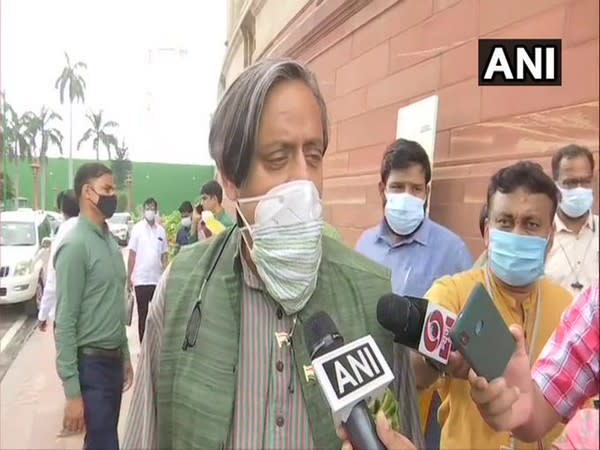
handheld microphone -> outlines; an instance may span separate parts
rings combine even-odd
[[[443,366],[447,365],[450,353],[453,349],[449,333],[457,318],[456,314],[422,298],[396,295],[390,293],[381,297],[377,306],[377,318],[381,326],[394,334],[396,342],[418,351],[422,355],[426,357],[438,370],[443,370]]]
[[[313,371],[332,412],[335,426],[343,424],[349,436],[349,440],[355,450],[385,450],[385,447],[378,438],[373,419],[367,405],[369,399],[382,397],[387,387],[394,377],[392,372],[384,357],[371,336],[365,336],[346,345],[336,326],[328,314],[322,311],[314,314],[304,324],[304,335],[307,348],[312,361]]]

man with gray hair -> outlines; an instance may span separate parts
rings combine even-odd
[[[371,334],[386,357],[391,361],[392,337],[376,321],[376,304],[381,295],[391,292],[390,272],[323,234],[321,196],[323,159],[328,143],[327,111],[313,73],[296,61],[281,59],[260,61],[244,71],[226,92],[213,117],[209,139],[210,152],[222,176],[224,191],[236,205],[237,224],[210,240],[183,248],[164,274],[150,307],[123,448],[282,449],[338,448],[340,444],[327,405],[316,382],[309,376],[311,361],[305,346],[302,322],[321,310],[329,314],[347,341]],[[414,381],[406,349],[402,350],[406,363],[398,372],[401,431],[422,447]],[[400,434],[391,432],[380,414],[377,428],[381,441],[389,448],[407,444]]]

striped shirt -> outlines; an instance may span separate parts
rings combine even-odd
[[[242,256],[243,284],[241,318],[240,364],[233,421],[228,447],[234,449],[307,449],[314,448],[308,417],[293,359],[291,347],[276,338],[276,332],[281,337],[291,332],[294,325],[294,317],[287,316],[265,292],[262,282],[249,268]],[[150,307],[135,380],[134,391],[122,448],[134,450],[157,448],[158,441],[157,428],[157,406],[156,397],[165,311],[166,291],[169,269],[167,269],[158,285]]]
[[[533,370],[533,378],[546,400],[565,421],[572,418],[579,408],[590,398],[598,395],[600,383],[600,340],[599,285],[597,281],[575,299],[572,304],[564,313],[560,323],[546,344]]]

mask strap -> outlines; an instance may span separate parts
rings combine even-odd
[[[240,218],[244,225],[243,227],[239,227],[243,241],[244,241],[249,251],[253,248],[251,246],[249,241],[247,235],[251,233],[251,228],[246,219],[239,206],[239,201],[235,203],[235,207],[238,214]]]
[[[262,200],[275,198],[279,198],[283,195],[279,194],[271,194],[267,193],[267,194],[251,197],[247,197],[237,200],[236,206],[238,204],[257,203]]]

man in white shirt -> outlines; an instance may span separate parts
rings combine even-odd
[[[557,150],[552,159],[552,175],[561,192],[561,199],[554,222],[555,228],[554,242],[546,263],[546,275],[566,289],[575,297],[589,287],[599,275],[599,230],[598,216],[592,213],[593,201],[594,158],[589,149],[575,145],[570,145]]]
[[[79,205],[74,190],[67,190],[59,193],[57,197],[57,209],[63,213],[64,221],[59,227],[52,243],[50,251],[46,280],[38,314],[38,326],[41,331],[46,331],[48,319],[54,322],[56,306],[56,273],[54,267],[53,261],[56,249],[59,248],[66,235],[72,230],[77,223],[79,212]]]
[[[128,289],[135,289],[135,293],[138,315],[138,329],[140,343],[143,338],[149,303],[152,299],[157,284],[167,263],[168,242],[164,228],[156,222],[157,203],[155,199],[149,198],[144,203],[144,218],[133,227],[128,247],[129,252],[128,263]]]

